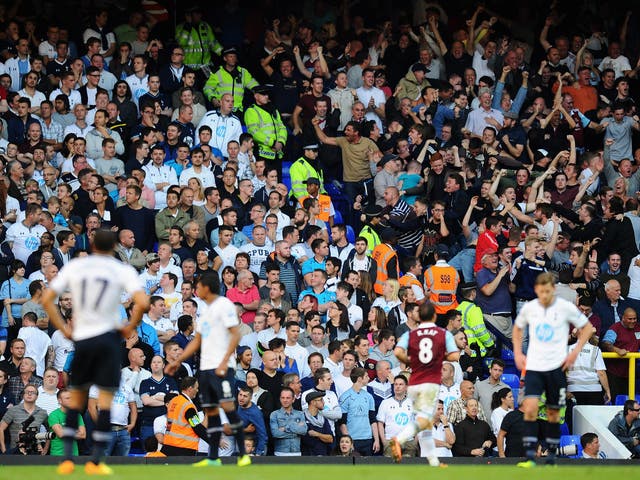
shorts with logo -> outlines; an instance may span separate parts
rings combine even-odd
[[[200,372],[198,377],[199,383],[199,398],[202,407],[217,407],[219,404],[235,400],[235,370],[229,368],[224,378],[215,375],[215,370],[205,370]]]
[[[554,409],[560,409],[566,405],[566,389],[567,385],[566,376],[561,367],[550,371],[527,371],[525,376],[524,389],[524,394],[525,398],[529,397],[540,398],[544,392],[546,398],[546,407]]]
[[[426,418],[430,420],[434,417],[437,405],[437,400],[440,388],[438,384],[425,383],[423,384],[413,385],[409,386],[407,391],[408,397],[412,400],[414,413],[416,417]]]

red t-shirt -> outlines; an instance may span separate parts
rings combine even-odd
[[[251,303],[260,298],[259,291],[256,285],[252,285],[252,287],[244,292],[242,292],[236,287],[228,290],[226,296],[230,300],[235,303],[239,303],[246,305]],[[256,310],[251,311],[245,310],[241,317],[242,322],[246,324],[252,324],[255,318]]]

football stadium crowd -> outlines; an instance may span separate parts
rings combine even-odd
[[[117,258],[135,267],[152,305],[135,333],[122,341],[122,380],[111,409],[112,440],[107,454],[127,456],[132,448],[159,456],[166,452],[207,453],[201,426],[184,412],[198,411],[198,358],[191,359],[170,377],[163,366],[177,359],[193,337],[202,303],[195,293],[194,279],[208,271],[218,272],[222,294],[234,302],[243,325],[235,372],[238,412],[243,421],[247,451],[255,455],[389,455],[389,442],[412,418],[406,367],[393,355],[397,339],[418,325],[420,304],[434,303],[438,325],[453,333],[461,361],[444,363],[434,433],[439,456],[523,456],[520,376],[513,366],[512,322],[524,303],[535,298],[533,286],[539,273],[553,272],[559,296],[574,301],[595,328],[568,376],[566,419],[569,428],[573,405],[602,405],[628,394],[628,360],[602,359],[602,351],[623,355],[640,350],[640,167],[640,123],[635,100],[640,100],[640,12],[586,2],[526,2],[515,8],[505,2],[452,2],[232,1],[185,5],[159,0],[135,2],[54,2],[23,0],[0,4],[0,214],[2,219],[0,253],[0,355],[0,452],[62,455],[60,438],[39,443],[31,434],[45,428],[62,436],[74,343],[50,325],[40,300],[48,284],[71,259],[88,254],[97,228],[118,232]],[[628,399],[609,427],[636,457],[640,454],[640,406]],[[77,433],[80,452],[88,451],[91,427],[99,414],[94,391]],[[583,457],[601,458],[597,435],[582,435]],[[220,455],[233,455],[236,447],[224,418]],[[63,293],[57,301],[62,317],[73,322],[72,296]],[[420,437],[404,446],[405,456],[420,456]],[[123,323],[132,300],[123,296]]]

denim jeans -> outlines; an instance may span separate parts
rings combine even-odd
[[[152,436],[154,436],[153,425],[141,425],[140,428],[140,440],[143,446],[144,446],[144,441],[148,438]]]
[[[106,456],[128,456],[130,450],[131,442],[131,438],[129,433],[126,428],[119,431],[112,430],[112,436],[111,441],[105,452]]]
[[[373,455],[373,439],[364,439],[360,440],[353,440],[354,450],[358,451],[362,456],[369,456]]]
[[[476,250],[469,248],[465,248],[460,251],[448,262],[450,266],[454,267],[456,270],[461,271],[464,278],[464,282],[470,282],[474,280],[474,275],[473,268],[475,261]]]

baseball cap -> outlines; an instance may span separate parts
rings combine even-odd
[[[377,164],[377,166],[381,168],[385,166],[389,161],[395,160],[399,157],[398,156],[394,154],[385,154]]]
[[[411,67],[411,71],[414,72],[420,71],[424,73],[427,73],[431,71],[423,64],[418,62],[418,63],[413,64]]]
[[[308,403],[318,398],[322,398],[325,396],[325,392],[317,391],[310,391],[305,397],[305,401]]]
[[[147,264],[152,263],[156,261],[159,261],[160,259],[157,253],[148,253],[146,257],[146,262]]]

